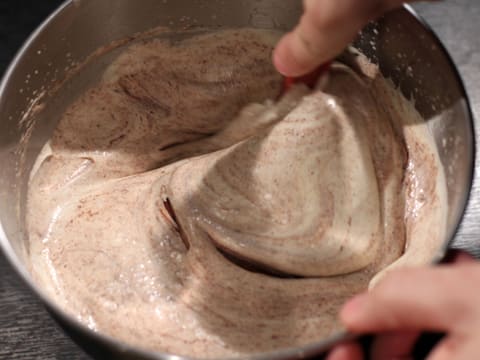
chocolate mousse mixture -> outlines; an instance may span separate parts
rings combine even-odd
[[[391,267],[429,263],[444,240],[446,208],[445,182],[435,146],[422,119],[410,104],[360,54],[350,67],[335,63],[328,78],[312,90],[299,84],[277,101],[282,81],[269,60],[277,35],[260,30],[233,30],[189,37],[181,41],[150,40],[130,46],[107,70],[100,81],[68,108],[39,157],[30,181],[28,211],[31,265],[35,278],[57,302],[89,327],[136,346],[183,355],[220,358],[281,349],[318,341],[341,329],[336,315],[344,300],[376,283]]]

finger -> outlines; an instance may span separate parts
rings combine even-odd
[[[341,53],[348,44],[355,38],[359,31],[367,22],[389,10],[402,5],[405,1],[397,0],[304,0],[305,12],[298,26],[290,33],[281,39],[274,52],[273,59],[275,65],[279,72],[286,76],[297,77],[305,74],[313,70],[320,65],[334,58]]]
[[[317,66],[333,58],[341,52],[349,42],[353,40],[357,32],[366,21],[364,14],[360,19],[353,11],[359,4],[372,1],[338,0],[311,0],[305,2],[305,12],[301,19],[299,24],[292,32],[288,34],[280,41],[275,50],[273,59],[276,67],[285,76],[299,76],[311,71]],[[335,4],[341,5],[341,10]]]
[[[465,306],[464,298],[474,285],[474,279],[479,273],[477,264],[473,265],[465,265],[457,268],[445,267],[437,268],[400,270],[393,272],[369,293],[358,296],[348,303],[341,311],[341,318],[344,323],[351,331],[360,332],[373,332],[403,330],[421,330],[444,331],[468,322],[468,312],[472,310]],[[448,293],[444,290],[448,288]]]
[[[373,360],[396,359],[408,358],[412,353],[414,346],[420,335],[420,333],[416,331],[412,332],[397,332],[380,335],[376,338],[372,346],[371,352]]]
[[[287,76],[300,76],[311,71],[321,64],[337,56],[355,37],[360,29],[371,19],[386,9],[401,5],[402,1],[396,0],[383,1],[373,0],[305,0],[305,12],[297,27],[280,41],[274,53],[274,64],[281,73]]]
[[[355,343],[345,343],[347,344],[342,344],[333,349],[325,360],[361,360],[364,358],[361,346]]]
[[[430,354],[427,359],[430,360],[449,360],[453,359],[458,360],[464,360],[477,359],[479,350],[479,343],[471,340],[467,342],[465,337],[460,336],[456,335],[451,335],[440,343]]]

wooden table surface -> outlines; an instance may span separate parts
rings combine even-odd
[[[62,359],[75,360],[88,359],[90,358],[67,337],[51,318],[37,298],[27,289],[0,253],[0,359]],[[414,5],[419,12],[435,30],[450,52],[459,68],[467,87],[476,119],[480,119],[480,0],[449,0],[435,4],[427,3]],[[25,38],[46,15],[62,1],[56,0],[0,0],[0,73]],[[472,197],[467,213],[455,242],[455,246],[466,249],[480,256],[480,182],[477,174]],[[480,137],[477,130],[477,144]],[[477,170],[480,164],[477,158]]]

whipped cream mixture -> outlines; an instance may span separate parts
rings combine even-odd
[[[338,310],[348,298],[375,283],[393,266],[425,264],[433,259],[444,240],[446,207],[444,174],[432,138],[419,114],[361,54],[348,66],[336,62],[328,78],[312,90],[299,84],[277,101],[282,81],[269,60],[278,35],[260,30],[232,30],[196,36],[175,42],[151,40],[129,46],[109,67],[99,82],[68,108],[39,157],[31,178],[27,216],[32,272],[39,283],[65,309],[93,329],[138,346],[159,351],[206,358],[244,355],[312,343],[339,331]]]

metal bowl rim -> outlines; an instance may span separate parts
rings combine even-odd
[[[200,360],[195,358],[145,350],[125,343],[109,335],[93,331],[68,313],[48,296],[32,279],[26,268],[15,253],[5,233],[0,218],[0,246],[9,263],[34,294],[39,297],[46,307],[57,315],[69,326],[79,331],[88,337],[92,337],[99,340],[108,346],[123,352],[149,359],[162,360]],[[474,118],[469,98],[462,78],[457,67],[446,48],[432,29],[420,15],[409,4],[402,5],[420,24],[431,37],[447,60],[464,98],[468,118],[472,131],[470,150],[470,164],[469,185],[464,198],[460,214],[456,222],[457,224],[450,239],[445,245],[445,253],[458,231],[466,212],[472,190],[475,174],[476,146]],[[309,355],[319,354],[329,349],[335,344],[350,339],[352,335],[344,331],[327,338],[305,346],[258,354],[248,357],[253,360],[289,359],[293,357],[304,358]],[[0,99],[6,93],[8,84],[16,66],[35,40],[68,6],[73,5],[76,0],[66,0],[39,25],[33,33],[29,36],[10,63],[0,83]]]

